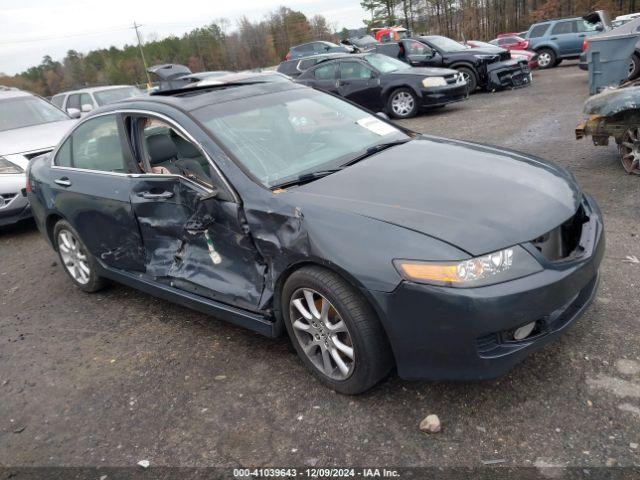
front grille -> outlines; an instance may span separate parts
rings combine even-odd
[[[583,207],[581,205],[576,213],[568,220],[559,226],[532,241],[532,243],[550,262],[560,261],[577,256],[583,253],[584,248],[580,246],[580,241],[584,224],[588,222],[589,218],[586,214]]]
[[[2,208],[6,206],[10,201],[18,195],[17,193],[7,193],[3,194],[0,194],[0,208]]]

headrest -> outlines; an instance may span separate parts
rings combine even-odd
[[[178,151],[175,144],[167,134],[157,134],[146,138],[147,152],[148,150],[150,164],[153,166],[164,163],[170,160],[177,158],[178,154]]]

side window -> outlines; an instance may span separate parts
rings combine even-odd
[[[63,103],[64,97],[64,95],[54,95],[56,96],[52,97],[51,102],[52,103],[58,107],[61,108]]]
[[[419,42],[415,41],[406,41],[402,43],[404,44],[406,50],[406,54],[413,55],[427,55],[431,52],[430,48],[423,44]]]
[[[303,71],[311,67],[316,64],[316,59],[311,58],[313,59],[305,59],[298,62],[297,68],[298,70]]]
[[[92,99],[90,95],[86,93],[82,93],[80,97],[80,104],[81,106],[86,105],[91,105],[93,108],[93,103]]]
[[[316,53],[320,54],[322,53],[326,53],[329,49],[328,45],[319,42],[313,44],[313,49]]]
[[[75,108],[79,110],[80,110],[81,106],[80,101],[80,95],[78,94],[73,94],[71,95],[70,95],[67,101],[66,107],[67,109],[71,108]]]
[[[68,137],[58,151],[54,163],[56,165],[66,167],[71,167],[71,139]]]
[[[340,78],[344,80],[352,79],[370,79],[372,76],[372,71],[367,67],[357,62],[350,61],[346,62],[340,62]]]
[[[143,146],[147,164],[144,169],[146,173],[155,174],[174,174],[183,176],[211,188],[214,184],[212,179],[217,177],[210,163],[201,150],[178,131],[168,124],[155,118],[145,118],[139,120],[141,127]]]
[[[530,31],[529,38],[536,38],[544,36],[544,35],[548,29],[549,25],[548,23],[544,24],[540,24],[533,27]]]
[[[126,172],[120,137],[117,124],[116,115],[104,115],[87,121],[80,125],[72,134],[71,152],[72,166],[77,168],[113,172]]]
[[[294,48],[293,50],[297,53],[311,53],[315,50],[312,44],[305,44],[307,45],[302,45]]]
[[[597,27],[600,24],[595,24],[587,22],[583,20],[579,20],[578,22],[577,20],[577,31],[580,32],[589,32],[596,31]]]
[[[317,68],[313,72],[315,79],[320,80],[334,80],[336,67],[335,63],[324,65]]]
[[[551,34],[553,35],[575,33],[575,27],[576,21],[565,21],[556,23],[552,29]]]

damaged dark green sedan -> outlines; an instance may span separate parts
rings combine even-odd
[[[347,394],[363,393],[395,368],[403,378],[476,379],[499,375],[564,332],[594,299],[605,244],[601,214],[594,200],[581,190],[569,172],[544,160],[499,148],[420,135],[400,128],[336,97],[290,82],[264,83],[256,80],[158,94],[108,105],[83,118],[52,154],[32,160],[28,172],[28,195],[39,229],[57,252],[73,283],[91,293],[113,280],[275,338],[287,331],[302,361],[326,386]]]

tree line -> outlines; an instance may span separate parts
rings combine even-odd
[[[178,63],[186,65],[194,72],[212,70],[223,70],[238,71],[276,65],[283,59],[291,46],[317,39],[322,40],[337,41],[339,36],[334,33],[335,26],[329,24],[325,17],[318,15],[308,18],[303,13],[281,6],[260,21],[252,21],[245,17],[240,18],[232,32],[229,20],[219,19],[203,27],[194,29],[181,36],[172,36],[162,39],[151,38],[144,42],[144,52],[148,65]],[[14,76],[0,74],[0,85],[11,86],[37,93],[44,96],[50,96],[62,91],[97,85],[130,84],[146,84],[146,77],[138,46],[133,44],[118,48],[113,46],[109,48],[94,50],[84,54],[70,49],[62,61],[57,61],[46,55],[40,64]]]
[[[545,19],[584,15],[594,10],[606,10],[613,19],[616,15],[636,12],[636,0],[362,0],[361,5],[368,15],[364,22],[369,28],[387,25],[402,25],[416,33],[441,34],[455,39],[480,40],[488,41],[494,38],[500,33],[525,31],[533,22]]]

